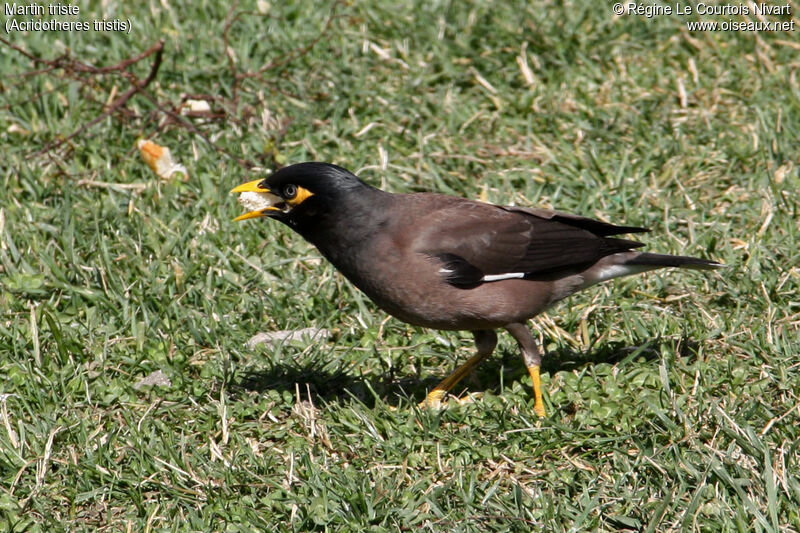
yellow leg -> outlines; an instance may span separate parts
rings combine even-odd
[[[425,400],[419,404],[419,408],[430,407],[440,407],[445,395],[474,368],[486,357],[484,354],[478,353],[469,359],[448,376],[428,393]]]
[[[534,407],[534,412],[540,417],[544,417],[546,413],[543,401],[540,377],[540,367],[537,365],[533,366],[529,366],[528,370],[532,380],[533,384],[535,400]]]
[[[421,408],[431,407],[436,408],[441,407],[442,401],[448,392],[483,360],[492,354],[497,342],[497,335],[491,330],[478,330],[472,332],[475,338],[477,353],[469,359],[448,376],[428,393],[426,399],[418,405]]]
[[[527,327],[521,323],[514,323],[504,326],[517,341],[520,347],[524,361],[532,380],[535,398],[534,411],[539,417],[545,417],[545,410],[542,395],[542,390],[540,376],[540,368],[542,357]]]

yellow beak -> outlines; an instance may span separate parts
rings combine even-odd
[[[264,182],[263,178],[245,183],[237,186],[230,191],[231,194],[236,193],[252,192],[265,193],[269,193],[271,192],[268,188],[264,187],[260,187],[260,184]]]
[[[240,221],[248,219],[261,217],[268,216],[268,211],[281,211],[277,208],[271,206],[264,209],[256,211],[251,211],[239,216],[234,218],[233,221]]]
[[[241,194],[239,201],[247,208],[254,209],[246,213],[235,218],[234,221],[238,221],[266,216],[268,216],[270,211],[280,211],[282,210],[272,205],[281,201],[281,198],[271,192],[269,188],[260,185],[265,181],[262,179],[258,179],[240,185],[232,189],[229,193],[236,193]]]

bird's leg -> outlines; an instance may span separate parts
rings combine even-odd
[[[460,366],[433,389],[428,394],[425,400],[419,404],[419,408],[430,407],[437,407],[441,406],[442,400],[447,393],[474,368],[482,361],[492,354],[497,343],[497,334],[492,330],[479,330],[473,332],[477,353]]]
[[[534,412],[540,417],[545,417],[545,411],[542,394],[542,390],[540,378],[540,369],[542,356],[528,328],[523,323],[512,323],[505,326],[505,328],[515,339],[518,343],[526,366],[532,379],[533,384],[535,401],[534,406]]]

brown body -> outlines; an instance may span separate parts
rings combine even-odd
[[[403,215],[381,223],[380,218],[369,225],[372,230],[359,242],[356,255],[351,248],[345,257],[325,253],[335,267],[385,311],[401,320],[417,326],[446,330],[496,329],[512,322],[522,322],[540,313],[548,306],[567,294],[558,294],[557,285],[549,281],[511,279],[481,284],[475,287],[464,288],[442,282],[441,261],[426,253],[438,236],[427,228],[435,227],[450,231],[445,222],[454,210],[459,210],[462,220],[479,226],[499,207],[446,196],[422,193],[418,194],[396,194],[391,197],[395,209]],[[379,260],[383,266],[379,269],[371,268],[373,260]],[[409,230],[411,221],[424,231]],[[326,248],[321,242],[317,245]]]
[[[341,167],[319,163],[305,163],[285,168],[264,180],[254,181],[235,188],[234,192],[262,194],[269,207],[246,214],[239,218],[267,216],[287,224],[314,245],[345,276],[386,312],[413,325],[445,330],[470,330],[475,336],[478,353],[432,391],[424,403],[437,405],[446,392],[468,371],[493,352],[497,339],[493,329],[505,328],[516,338],[532,377],[536,397],[535,412],[544,415],[539,379],[540,354],[524,322],[554,303],[586,287],[613,278],[663,267],[716,268],[720,264],[698,258],[636,252],[641,243],[613,237],[620,234],[645,232],[645,228],[617,226],[596,220],[549,210],[492,205],[459,198],[428,193],[393,194],[370,187]]]

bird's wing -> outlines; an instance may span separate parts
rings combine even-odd
[[[650,230],[646,228],[631,226],[620,226],[604,222],[599,220],[581,216],[547,209],[510,206],[494,206],[510,212],[527,214],[542,219],[551,220],[564,223],[575,227],[589,231],[598,236],[605,236],[634,233],[640,233],[649,232]]]
[[[472,286],[485,282],[513,278],[537,278],[556,277],[583,269],[605,256],[641,246],[639,242],[607,237],[611,235],[647,231],[643,228],[617,226],[593,219],[548,210],[507,207],[464,201],[431,211],[419,221],[420,232],[414,239],[414,250],[442,260],[441,274],[452,284],[460,286]]]

